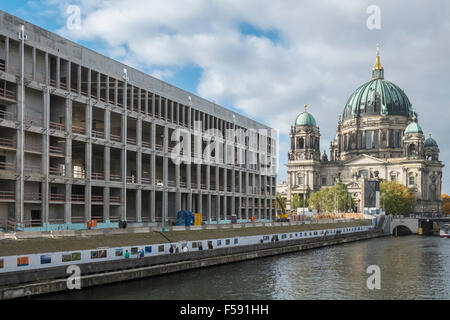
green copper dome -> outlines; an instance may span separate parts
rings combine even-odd
[[[375,115],[381,115],[385,116],[390,115],[400,115],[412,117],[413,113],[412,107],[410,102],[403,90],[393,83],[380,78],[376,78],[362,85],[352,94],[348,100],[343,113],[343,120],[349,119],[355,117]]]
[[[414,121],[407,126],[404,133],[406,134],[411,133],[423,133],[422,129],[418,123]]]
[[[306,104],[305,107],[305,111],[298,115],[296,119],[295,125],[300,126],[316,126],[316,121],[314,117],[309,113],[308,113],[306,109]]]
[[[431,137],[431,133],[430,136],[430,137],[425,140],[424,145],[426,147],[438,147],[437,142]]]

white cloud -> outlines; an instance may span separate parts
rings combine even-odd
[[[448,41],[450,26],[448,20],[450,5],[445,1],[435,1],[432,5],[425,1],[416,2],[379,0],[377,4],[381,9],[382,30],[368,30],[366,26],[367,8],[372,1],[349,1],[335,0],[324,3],[316,1],[227,0],[220,1],[174,0],[168,1],[78,0],[69,3],[81,5],[83,18],[81,30],[59,30],[63,34],[74,40],[102,41],[107,45],[106,51],[125,62],[152,70],[155,76],[166,79],[172,76],[171,67],[198,66],[203,70],[198,86],[198,93],[206,99],[229,102],[248,116],[255,117],[279,130],[286,140],[290,126],[306,102],[321,129],[322,139],[321,150],[329,148],[328,143],[334,135],[338,118],[347,99],[358,86],[370,79],[370,71],[375,59],[375,44],[381,42],[382,58],[386,77],[403,88],[419,112],[421,124],[425,131],[434,130],[433,135],[438,140],[444,160],[450,158],[450,145],[446,140],[448,133],[449,113],[442,111],[449,106],[447,96],[450,48]],[[278,38],[270,39],[260,35],[246,35],[241,33],[239,27],[244,22],[264,31],[274,31]],[[63,11],[68,2],[46,0],[58,4]],[[286,161],[284,149],[280,161]]]

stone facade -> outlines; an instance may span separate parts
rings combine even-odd
[[[330,145],[330,158],[324,153],[321,159],[319,142],[320,134],[314,118],[308,113],[308,121],[299,121],[298,118],[305,119],[307,111],[300,114],[291,130],[291,148],[289,153],[287,166],[288,174],[288,191],[287,195],[288,205],[294,194],[307,198],[311,193],[325,186],[332,186],[338,179],[344,183],[354,198],[355,210],[362,212],[361,196],[362,184],[365,178],[394,180],[405,185],[413,191],[417,200],[416,212],[441,212],[441,202],[442,169],[444,165],[439,159],[439,149],[435,140],[430,137],[426,141],[418,120],[418,114],[414,112],[408,98],[402,90],[391,82],[384,80],[384,71],[380,63],[379,53],[377,55],[377,62],[372,71],[372,80],[357,89],[349,99],[343,113],[339,118],[336,135]]]

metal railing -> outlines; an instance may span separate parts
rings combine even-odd
[[[142,147],[149,148],[151,148],[151,143],[143,140],[142,143]]]
[[[127,143],[131,144],[136,145],[137,143],[135,138],[128,138],[127,136]]]
[[[95,180],[104,180],[104,174],[102,173],[93,172],[92,174],[91,172],[91,178]]]
[[[92,195],[91,197],[91,201],[94,202],[98,203],[99,202],[103,202],[104,200],[104,196],[102,195]]]
[[[133,184],[137,183],[137,177],[135,176],[127,176],[126,179],[127,183],[129,183]]]
[[[0,201],[3,200],[10,201],[14,201],[15,199],[15,192],[13,191],[0,191]]]
[[[98,222],[103,222],[103,216],[93,216],[92,215],[91,220],[96,220]]]
[[[93,130],[92,131],[92,137],[101,139],[105,139],[105,135],[104,132]]]
[[[117,142],[121,142],[121,136],[119,135],[110,134],[110,140],[113,141]]]
[[[72,216],[71,218],[71,222],[74,223],[83,223],[85,222],[85,218],[83,217]]]
[[[49,125],[50,129],[58,130],[61,131],[65,131],[65,126],[64,124],[51,121],[50,120]]]
[[[8,99],[16,101],[16,92],[12,91],[13,90],[8,90],[5,88],[1,88],[0,86],[0,96],[5,98]]]
[[[74,202],[84,202],[85,200],[85,195],[83,194],[72,194],[71,196],[71,200]]]
[[[64,147],[53,146],[49,146],[49,151],[50,153],[63,155],[65,154],[65,150]]]
[[[8,120],[12,120],[12,121],[16,120],[16,114],[14,113],[2,110],[0,110],[0,119]]]
[[[141,177],[141,183],[144,184],[151,184],[151,178]]]
[[[73,178],[84,179],[85,177],[85,171],[84,169],[74,168],[76,167],[72,168],[72,174]]]
[[[110,181],[122,181],[121,175],[119,174],[110,174]]]
[[[0,60],[0,71],[6,71],[6,67],[5,60],[1,59],[3,60]]]
[[[65,200],[65,194],[54,193],[50,193],[49,201],[52,202],[64,202]]]
[[[0,163],[0,170],[8,170],[13,171],[17,168],[16,167],[15,163],[1,162]]]
[[[15,149],[16,147],[16,141],[12,139],[4,138],[0,138],[0,146],[4,147],[13,148]]]
[[[116,203],[120,204],[121,202],[121,196],[110,196],[110,203]]]
[[[83,127],[76,126],[72,125],[72,131],[73,133],[85,135],[86,129]]]
[[[64,168],[53,167],[49,167],[49,174],[52,175],[63,176],[65,175],[65,171]]]
[[[163,151],[163,145],[162,145],[155,143],[155,150],[159,151]]]
[[[65,222],[65,220],[63,219],[48,219],[48,223],[51,224],[64,224]]]

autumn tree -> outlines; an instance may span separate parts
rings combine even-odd
[[[414,194],[405,186],[395,181],[382,181],[380,184],[380,204],[385,210],[387,214],[407,214],[412,212],[416,204],[416,200]]]
[[[450,196],[447,194],[442,194],[441,198],[442,202],[442,210],[444,214],[449,215],[450,215]]]

